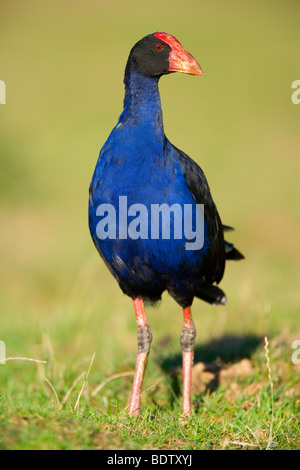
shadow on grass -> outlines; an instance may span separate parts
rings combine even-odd
[[[220,361],[226,363],[233,363],[245,358],[251,358],[252,354],[263,344],[263,336],[251,335],[240,336],[230,335],[226,335],[219,338],[215,338],[208,342],[200,345],[195,344],[195,350],[194,363],[201,362],[207,362]],[[164,372],[169,372],[173,369],[181,366],[182,362],[182,355],[179,344],[179,352],[175,354],[166,356],[163,351],[156,355]],[[161,341],[162,348],[167,345],[167,338],[165,341]],[[166,353],[168,349],[166,346]]]
[[[211,369],[215,374],[215,379],[206,387],[211,391],[216,389],[219,385],[218,379],[220,370],[228,365],[241,361],[243,359],[250,359],[257,349],[263,345],[263,336],[251,335],[240,336],[230,335],[226,335],[219,338],[215,338],[208,342],[203,344],[196,344],[195,349],[194,364],[201,362],[207,364],[207,370]],[[170,354],[170,348],[168,348],[168,337],[161,342],[161,347],[158,353],[156,350],[156,361],[167,375],[168,373],[174,396],[178,397],[181,393],[181,384],[182,378],[181,374],[182,358],[180,347],[178,348],[179,352],[175,354]]]

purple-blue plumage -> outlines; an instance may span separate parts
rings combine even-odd
[[[225,303],[225,295],[215,284],[221,281],[224,270],[226,256],[222,225],[203,172],[195,162],[169,142],[164,133],[158,82],[162,75],[169,72],[168,58],[172,47],[153,35],[149,35],[138,43],[131,51],[126,68],[124,81],[125,85],[124,109],[117,124],[101,150],[90,187],[89,214],[89,225],[94,244],[123,291],[133,299],[138,298],[151,302],[159,300],[163,291],[167,290],[182,307],[190,306],[195,296],[214,304]],[[178,221],[171,210],[170,225],[170,237],[164,239],[160,225],[158,239],[151,238],[151,207],[157,205],[165,204],[169,207],[179,205],[182,210],[181,221],[184,225],[184,208],[190,206],[193,214],[192,225],[193,232],[201,230],[204,241],[201,249],[186,249],[186,243],[191,242],[185,235],[183,229],[181,238],[174,236],[174,224]],[[133,240],[120,224],[125,220],[120,217],[120,196],[128,208],[136,204],[143,205],[148,215],[146,231],[144,218],[144,233],[141,226],[135,227],[141,231],[141,237]],[[98,208],[104,204],[109,204],[115,208],[115,235],[102,240],[96,230],[101,219]],[[196,204],[204,204],[204,220],[200,228],[196,224]],[[158,58],[150,49],[153,41],[162,45],[163,50]],[[231,259],[238,259],[242,257],[237,250],[231,247]],[[127,224],[136,218],[127,214]],[[135,215],[142,215],[136,211]]]

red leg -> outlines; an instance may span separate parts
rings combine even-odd
[[[133,300],[134,307],[135,311],[138,331],[138,351],[136,363],[135,372],[131,395],[129,405],[128,411],[130,415],[136,416],[139,414],[140,404],[141,388],[145,371],[151,343],[152,337],[151,331],[146,314],[144,307],[143,301],[137,298]]]
[[[191,413],[191,384],[192,368],[194,356],[194,344],[196,333],[195,325],[192,320],[191,311],[190,307],[183,308],[184,323],[181,335],[182,360],[183,368],[183,386],[182,409],[182,413],[190,415]]]

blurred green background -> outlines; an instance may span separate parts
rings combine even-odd
[[[90,356],[96,351],[95,368],[104,375],[115,371],[119,362],[133,364],[136,350],[136,327],[131,301],[123,295],[96,252],[89,235],[87,219],[88,189],[99,151],[122,110],[124,69],[130,48],[144,35],[157,31],[165,31],[177,37],[186,49],[196,57],[205,72],[203,78],[174,74],[162,78],[160,85],[166,135],[177,146],[194,158],[204,170],[223,221],[237,229],[229,237],[246,256],[246,261],[228,264],[222,285],[229,299],[225,308],[213,308],[195,299],[193,310],[200,343],[226,334],[245,335],[276,334],[284,330],[295,334],[299,332],[300,192],[299,178],[300,162],[300,105],[291,104],[292,82],[300,78],[299,41],[300,2],[289,0],[168,1],[67,1],[13,0],[0,3],[0,79],[6,82],[6,105],[0,105],[0,302],[1,318],[0,339],[5,341],[8,355],[41,357],[43,338],[49,338],[55,353],[62,362]],[[148,310],[154,337],[153,348],[157,350],[162,339],[170,334],[177,354],[182,323],[181,309],[166,294],[159,308]]]

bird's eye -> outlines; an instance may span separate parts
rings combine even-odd
[[[160,44],[156,44],[155,47],[155,49],[159,51],[160,50],[162,49],[162,45]]]

